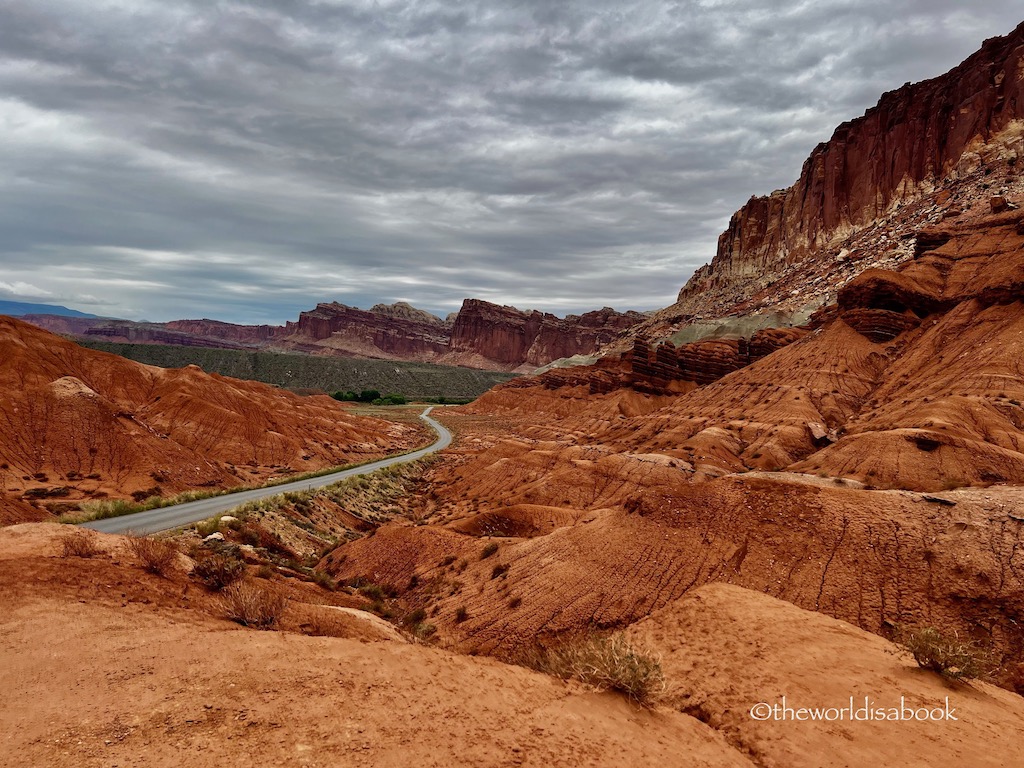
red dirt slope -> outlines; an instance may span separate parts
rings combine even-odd
[[[304,398],[261,384],[207,374],[194,366],[171,370],[142,365],[110,354],[88,350],[25,323],[0,316],[0,520],[0,524],[40,518],[85,499],[128,495],[134,492],[171,494],[192,488],[219,488],[254,482],[268,477],[368,459],[413,446],[422,440],[414,427],[349,415],[341,405],[326,397]]]
[[[89,559],[59,556],[65,529],[52,525],[23,525],[0,530],[0,605],[7,622],[0,633],[0,680],[6,705],[0,708],[0,766],[208,766],[261,764],[285,766],[459,766],[465,768],[659,765],[674,768],[849,768],[880,764],[920,768],[942,764],[989,767],[1022,765],[1022,746],[1010,737],[1024,728],[1024,700],[986,684],[948,686],[881,639],[753,591],[717,584],[698,589],[627,630],[638,642],[663,660],[667,687],[653,710],[640,710],[614,694],[601,694],[496,660],[461,656],[370,631],[376,618],[356,619],[338,636],[309,637],[293,631],[264,632],[241,628],[223,619],[215,597],[187,579],[184,566],[164,579],[145,573],[126,551],[121,537],[94,535],[102,554]],[[797,707],[843,706],[850,696],[869,696],[885,706],[902,696],[915,707],[941,705],[947,695],[960,720],[945,722],[802,723],[753,721],[746,715],[756,703],[783,697]],[[292,610],[318,608],[309,601],[341,596],[291,584]],[[287,588],[285,582],[254,579],[270,588]]]

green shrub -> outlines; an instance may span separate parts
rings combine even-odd
[[[418,639],[424,641],[428,640],[436,634],[437,629],[435,625],[424,621],[415,625],[412,630],[413,635]]]
[[[66,558],[71,557],[91,558],[101,552],[93,537],[83,531],[78,531],[62,538],[62,556]]]
[[[334,578],[329,575],[326,571],[314,570],[312,574],[312,580],[320,587],[329,591],[335,591],[337,588],[337,584]]]
[[[385,591],[378,585],[372,583],[358,588],[359,593],[371,600],[375,602],[382,602],[385,598]]]
[[[499,546],[496,542],[491,542],[485,546],[481,553],[480,559],[483,560],[488,558],[495,554],[498,550]]]
[[[205,538],[219,531],[220,525],[220,518],[216,517],[208,520],[198,522],[194,524],[194,528],[200,537]]]
[[[158,539],[141,536],[133,536],[128,539],[128,548],[141,562],[145,570],[156,575],[166,577],[174,568],[178,560],[179,550],[173,542],[165,539]]]
[[[507,573],[510,567],[509,565],[505,564],[496,564],[492,570],[491,579],[495,579]]]
[[[191,571],[190,576],[212,590],[219,591],[224,589],[242,577],[245,571],[245,564],[237,557],[229,553],[214,552],[200,557]]]
[[[422,608],[417,608],[406,615],[403,619],[403,623],[407,626],[414,626],[423,622],[427,617],[426,611]]]

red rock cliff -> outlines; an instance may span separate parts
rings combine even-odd
[[[458,359],[484,358],[511,369],[522,366],[537,367],[560,358],[596,352],[600,346],[611,341],[622,331],[642,321],[644,316],[635,312],[621,313],[609,308],[563,318],[536,311],[521,311],[513,307],[495,305],[481,300],[466,299],[455,320],[450,345],[452,355]]]
[[[298,320],[282,326],[245,326],[210,320],[182,320],[165,323],[137,323],[133,321],[35,316],[28,319],[35,324],[57,332],[129,342],[252,349],[274,349],[319,354],[426,362],[500,370],[531,370],[563,357],[590,354],[645,318],[637,312],[621,313],[609,308],[563,318],[536,311],[522,311],[468,298],[454,319],[443,320],[403,302],[363,310],[335,302],[318,304],[315,309],[301,313]]]
[[[982,49],[945,75],[884,94],[878,103],[859,118],[839,126],[830,141],[817,146],[806,161],[795,185],[764,197],[754,197],[732,217],[727,230],[719,238],[717,253],[712,262],[698,270],[678,295],[683,309],[701,310],[709,293],[726,294],[734,303],[749,298],[764,285],[743,282],[784,271],[786,267],[872,223],[898,205],[930,193],[942,182],[974,171],[988,159],[982,149],[1008,131],[1012,142],[1019,144],[1021,116],[1024,109],[1024,23],[1007,36],[986,40]]]
[[[314,351],[313,347],[328,353],[334,351],[355,356],[392,357],[403,359],[429,359],[440,355],[447,351],[450,326],[439,318],[402,303],[389,306],[377,305],[369,312],[335,302],[319,304],[314,310],[301,313],[298,322],[289,322],[278,336],[284,346]]]

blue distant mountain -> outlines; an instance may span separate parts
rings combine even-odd
[[[81,318],[97,318],[98,316],[82,312],[59,305],[53,305],[21,302],[5,300],[0,300],[0,314],[12,316],[20,316],[34,314],[42,314]]]

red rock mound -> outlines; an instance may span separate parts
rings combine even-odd
[[[0,403],[0,474],[4,501],[1,522],[35,519],[85,500],[113,496],[171,494],[191,488],[219,488],[260,481],[268,476],[306,471],[379,456],[417,444],[421,434],[411,427],[352,416],[328,397],[303,398],[265,385],[206,374],[194,366],[171,370],[141,365],[112,355],[88,350],[22,322],[0,316],[0,387],[5,393]]]
[[[1018,765],[1022,758],[1020,744],[1006,736],[1024,729],[1024,701],[986,684],[948,686],[880,638],[753,591],[723,584],[711,584],[667,605],[627,631],[634,643],[660,659],[668,684],[653,710],[640,710],[614,694],[603,694],[522,668],[402,641],[373,615],[340,607],[347,596],[284,580],[251,579],[266,589],[288,589],[285,632],[247,630],[227,621],[216,597],[187,578],[184,566],[164,579],[144,572],[117,536],[94,536],[99,553],[91,558],[61,557],[63,529],[50,525],[24,525],[0,530],[0,611],[11,620],[0,634],[0,679],[7,705],[0,709],[0,726],[6,739],[0,765],[85,765],[210,766],[251,762],[254,754],[272,765],[461,766],[694,766],[698,768],[858,768],[864,765],[897,765],[915,768],[944,764],[988,766]],[[747,713],[759,702],[779,702],[784,695],[791,707],[844,707],[850,697],[870,696],[880,707],[899,703],[900,695],[914,708],[944,706],[945,696],[959,719],[946,722],[754,722]],[[301,623],[312,611],[343,613],[349,623],[333,636],[305,636]]]

